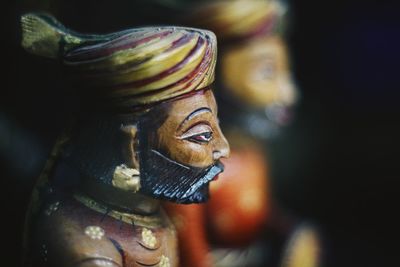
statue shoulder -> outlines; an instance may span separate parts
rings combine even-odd
[[[104,266],[123,266],[122,257],[118,247],[111,239],[107,238],[105,227],[101,224],[100,215],[97,217],[90,218],[87,213],[84,221],[82,216],[85,209],[81,209],[67,202],[56,201],[52,203],[47,204],[40,216],[35,233],[35,247],[40,250],[41,261],[47,262],[47,266],[73,267]]]

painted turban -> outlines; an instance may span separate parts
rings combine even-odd
[[[191,24],[214,31],[218,37],[224,40],[239,39],[244,38],[263,33],[268,33],[275,30],[278,20],[284,12],[284,7],[278,0],[233,0],[229,1],[225,0],[216,0],[197,5],[195,9],[186,19]]]
[[[91,88],[90,92],[105,96],[118,106],[126,108],[152,104],[187,94],[196,90],[200,90],[210,85],[214,79],[214,72],[216,61],[216,36],[210,31],[191,28],[164,26],[166,27],[149,27],[132,29],[105,35],[85,35],[72,32],[65,28],[53,18],[47,15],[27,14],[22,17],[22,27],[23,33],[22,44],[25,49],[32,53],[53,58],[59,58],[72,74],[78,77],[84,88]]]

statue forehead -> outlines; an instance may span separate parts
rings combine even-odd
[[[205,90],[207,91],[200,92],[186,98],[176,100],[170,104],[170,108],[168,110],[168,116],[165,123],[179,123],[183,120],[187,118],[190,113],[200,108],[209,108],[212,114],[217,114],[217,105],[213,94],[211,90]]]

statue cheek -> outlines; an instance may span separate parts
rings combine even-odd
[[[211,146],[206,144],[202,145],[188,141],[184,140],[178,140],[174,145],[169,147],[169,157],[177,162],[188,166],[201,168],[210,166],[213,163]]]

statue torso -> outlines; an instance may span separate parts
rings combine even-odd
[[[178,265],[176,237],[174,228],[162,211],[152,215],[142,216],[108,209],[81,194],[73,196],[59,196],[45,202],[38,214],[32,230],[33,254],[32,267],[50,267],[57,266],[61,267],[78,266],[118,266],[123,267],[146,266],[155,266],[172,267]]]

